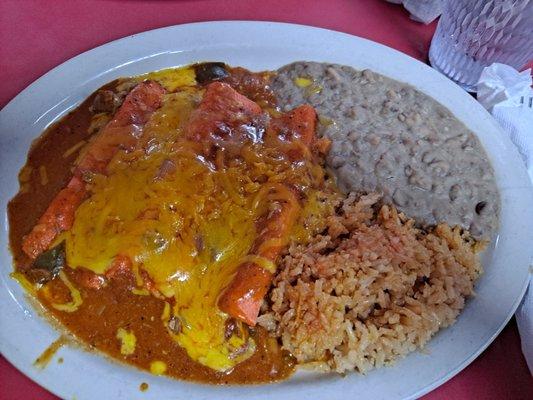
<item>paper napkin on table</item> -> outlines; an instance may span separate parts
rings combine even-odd
[[[530,102],[533,97],[531,70],[520,72],[505,64],[495,63],[483,70],[478,83],[477,100],[493,115],[516,146],[526,166],[530,178],[533,183],[533,105],[529,106]],[[530,284],[522,302],[517,311],[516,318],[522,344],[522,350],[531,373],[533,373],[533,287],[530,273]],[[530,247],[525,246],[528,252]]]
[[[398,4],[402,4],[405,8],[411,15],[411,19],[426,24],[430,23],[442,14],[444,0],[385,0],[391,3]]]
[[[526,166],[530,178],[533,183],[533,104],[531,107],[529,99],[533,97],[531,69],[520,72],[505,64],[494,63],[484,69],[477,85],[477,99],[493,116],[503,128],[517,148]]]

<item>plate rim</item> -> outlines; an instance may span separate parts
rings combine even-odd
[[[197,22],[167,26],[134,34],[108,42],[88,50],[65,61],[50,70],[35,80],[8,102],[0,112],[0,119],[12,109],[25,96],[30,96],[32,91],[55,73],[59,72],[75,61],[82,59],[104,47],[128,42],[133,39],[154,34],[157,32],[175,28],[186,28],[190,26],[211,26],[219,24],[225,25],[240,24],[279,25],[291,28],[303,28],[322,31],[357,39],[373,46],[377,46],[396,53],[430,69],[432,69],[413,57],[387,46],[368,39],[346,33],[313,26],[270,21],[253,21],[232,20],[228,21],[215,21]],[[415,398],[425,394],[449,380],[462,370],[483,352],[501,332],[515,312],[527,288],[528,280],[526,279],[506,318],[488,340],[472,354],[444,376],[412,394],[408,398]],[[65,393],[56,390],[45,383],[45,379],[30,365],[20,365],[10,357],[9,349],[0,340],[0,351],[10,363],[25,375],[43,387],[59,396]],[[55,119],[61,117],[68,109],[57,115]],[[263,385],[262,388],[267,388],[271,385]],[[500,129],[493,120],[496,129]],[[529,194],[533,193],[529,187]],[[51,109],[46,112],[54,111]]]

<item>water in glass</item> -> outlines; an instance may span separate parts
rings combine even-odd
[[[432,66],[467,90],[475,92],[477,82],[483,68],[495,62],[507,64],[519,69],[533,59],[533,0],[445,0],[445,6],[430,47],[429,59]]]

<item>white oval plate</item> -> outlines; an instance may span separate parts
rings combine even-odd
[[[353,373],[345,377],[299,373],[289,380],[278,384],[255,386],[209,386],[157,377],[112,361],[100,355],[71,347],[63,348],[58,353],[65,360],[61,365],[54,361],[44,370],[37,370],[31,363],[58,336],[58,332],[32,308],[18,284],[8,277],[12,267],[12,259],[7,247],[8,237],[7,217],[3,218],[0,234],[0,350],[8,360],[33,380],[65,399],[131,398],[154,399],[171,398],[230,399],[241,398],[328,399],[341,394],[346,398],[405,399],[418,397],[451,378],[478,356],[498,334],[513,314],[525,289],[531,257],[533,214],[529,208],[533,203],[533,192],[524,167],[514,146],[500,130],[490,115],[467,93],[428,66],[399,52],[367,40],[345,34],[311,27],[267,22],[212,22],[174,26],[143,33],[112,42],[82,54],[57,67],[33,83],[8,104],[0,113],[0,208],[5,212],[7,203],[18,191],[17,174],[24,163],[31,141],[49,125],[77,105],[98,87],[116,78],[204,60],[221,61],[255,70],[274,69],[297,60],[327,61],[350,65],[358,69],[367,68],[401,81],[407,82],[441,102],[478,135],[492,161],[502,198],[501,225],[498,236],[484,258],[486,271],[477,285],[477,296],[470,300],[454,326],[439,333],[429,344],[425,353],[416,352],[392,367],[379,369],[364,376]],[[138,390],[141,382],[149,383],[149,391],[142,393]]]

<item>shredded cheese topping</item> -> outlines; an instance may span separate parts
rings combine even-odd
[[[117,331],[116,337],[120,340],[121,344],[120,351],[122,355],[130,355],[135,352],[136,342],[136,337],[134,333],[126,330],[120,327]]]
[[[324,173],[321,167],[305,160],[294,164],[286,156],[291,150],[302,154],[302,144],[286,142],[238,144],[238,157],[226,157],[220,150],[212,161],[203,156],[203,144],[185,140],[184,128],[192,111],[202,96],[202,89],[189,86],[191,69],[186,69],[148,74],[143,79],[157,79],[169,88],[180,87],[180,91],[166,95],[162,106],[145,126],[138,147],[130,153],[119,152],[107,167],[107,176],[95,175],[90,186],[90,197],[77,209],[73,228],[64,234],[68,266],[87,268],[98,274],[106,273],[117,254],[129,257],[138,287],[133,293],[143,295],[148,283],[154,287],[162,298],[173,299],[172,307],[166,302],[162,320],[167,325],[171,318],[179,319],[180,329],[169,333],[191,358],[217,371],[227,371],[254,353],[255,343],[244,334],[226,334],[227,315],[217,308],[217,297],[231,281],[242,261],[251,261],[273,273],[277,270],[275,263],[264,258],[248,255],[258,233],[256,223],[277,202],[297,202],[285,184],[293,184],[307,191],[312,199],[318,182],[322,182]],[[300,213],[305,216],[316,215],[326,211],[321,203],[310,201]],[[300,240],[313,231],[300,220],[291,236]],[[265,241],[264,246],[286,244],[291,240],[289,236]],[[156,360],[153,373],[164,373],[164,368]],[[226,143],[225,152],[237,151]]]
[[[59,276],[62,282],[66,285],[70,292],[71,297],[71,301],[67,303],[61,304],[56,303],[52,303],[51,306],[58,310],[71,313],[76,311],[82,303],[82,298],[80,293],[78,289],[74,287],[74,286],[70,281],[67,276],[63,271],[59,271]]]
[[[30,282],[24,274],[20,272],[17,271],[10,274],[11,278],[16,280],[21,286],[25,291],[31,294],[35,294],[38,287]]]
[[[152,361],[150,365],[150,372],[155,375],[162,375],[166,372],[167,368],[167,364],[162,361]]]
[[[64,152],[62,156],[63,158],[67,158],[82,148],[86,143],[86,141],[82,140],[72,146]]]
[[[273,274],[276,272],[276,264],[270,260],[264,257],[259,256],[250,254],[241,259],[241,263],[246,263],[248,262],[253,263],[261,267],[267,271]]]
[[[304,88],[310,86],[313,82],[311,79],[300,77],[296,78],[294,80],[295,85],[301,88]]]

